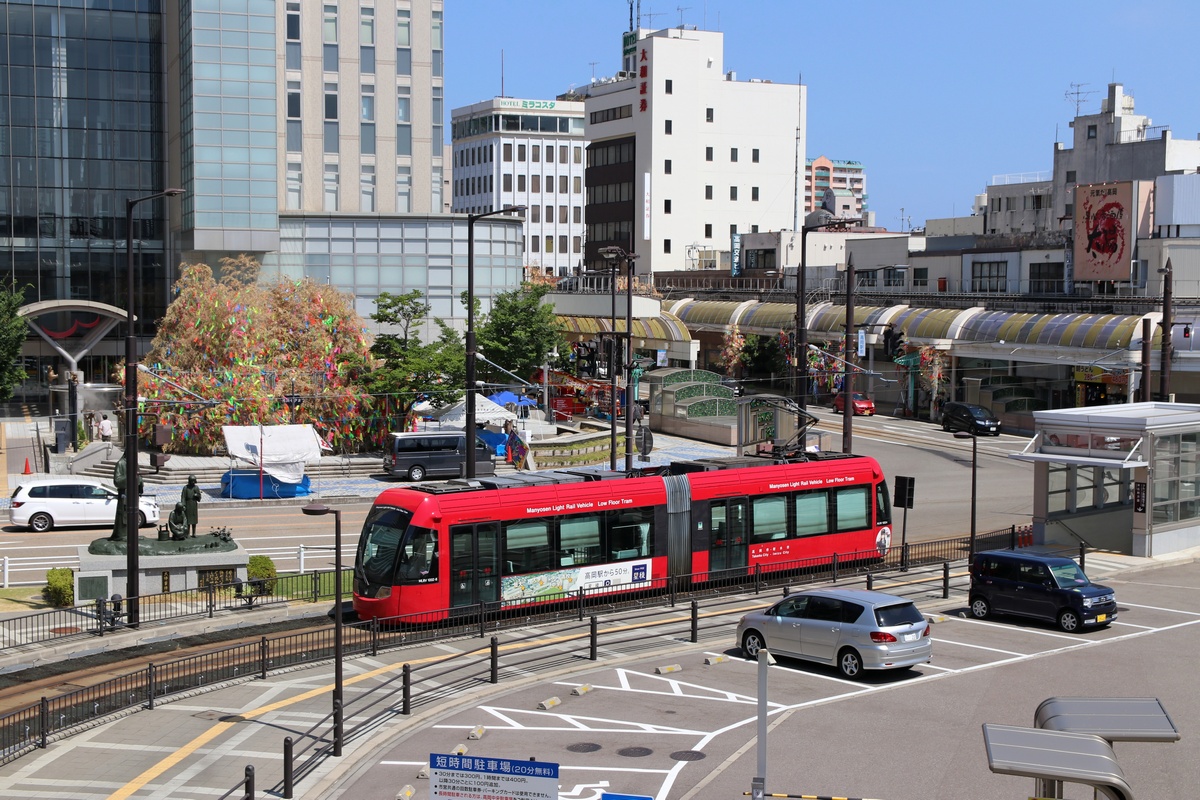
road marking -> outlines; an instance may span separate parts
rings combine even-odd
[[[1137,625],[1135,624],[1124,622],[1115,622],[1111,625],[1122,627],[1129,627],[1142,629],[1147,630],[1156,630],[1157,628],[1150,626]]]
[[[1121,605],[1133,608],[1162,611],[1187,615],[1192,616],[1200,616],[1200,612],[1186,611],[1178,609],[1173,609],[1154,606],[1134,604],[1121,602]]]
[[[1015,656],[1027,656],[1032,654],[1004,650],[999,648],[989,647],[939,638],[935,640],[937,644],[946,644],[998,653]]]
[[[1031,628],[1019,627],[980,620],[947,615],[947,620],[1003,629],[1013,631],[1022,631],[1037,635],[1072,640],[1077,640],[1076,635],[1056,633]]]

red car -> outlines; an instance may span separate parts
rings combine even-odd
[[[853,392],[853,413],[856,415],[874,415],[876,412],[875,404],[869,397],[862,393]],[[844,392],[835,396],[833,403],[833,410],[838,413],[844,413],[845,397]]]

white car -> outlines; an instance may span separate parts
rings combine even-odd
[[[33,480],[19,485],[11,497],[9,515],[10,523],[40,532],[63,526],[87,526],[112,528],[115,521],[118,494],[114,489],[98,480],[72,476]],[[139,498],[139,526],[153,525],[159,523],[159,509],[156,497],[144,495]]]

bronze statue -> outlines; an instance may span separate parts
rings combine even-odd
[[[135,541],[138,535],[136,530],[132,532],[126,531],[128,514],[126,493],[127,483],[127,470],[125,453],[124,452],[113,468],[113,482],[118,494],[113,531],[111,541]],[[138,492],[140,496],[144,489],[144,482],[139,472],[138,479]]]
[[[195,537],[198,521],[198,506],[203,494],[197,483],[196,475],[189,475],[187,485],[183,488],[181,500],[185,508],[187,523],[191,537]]]
[[[185,509],[183,502],[178,502],[168,517],[167,526],[173,540],[183,540],[188,538],[189,525]]]

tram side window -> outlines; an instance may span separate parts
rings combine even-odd
[[[604,561],[601,542],[602,519],[597,513],[580,516],[562,519],[559,524],[559,565],[565,566],[585,565]]]
[[[438,549],[436,531],[422,528],[413,528],[412,535],[405,542],[400,552],[396,574],[397,583],[436,582],[438,573],[437,568]]]
[[[834,493],[836,529],[839,532],[864,529],[870,526],[870,486],[839,488]]]
[[[504,574],[524,573],[548,569],[559,566],[552,558],[549,520],[542,519],[509,523],[505,527]]]
[[[617,560],[652,556],[651,550],[653,513],[652,508],[625,509],[618,512],[609,512],[609,544],[611,560]]]
[[[786,539],[788,527],[787,499],[785,496],[758,497],[752,501],[751,522],[751,543],[758,543]]]
[[[796,537],[802,537],[825,534],[829,532],[828,514],[828,496],[826,491],[814,491],[795,495],[796,516],[795,533]]]

